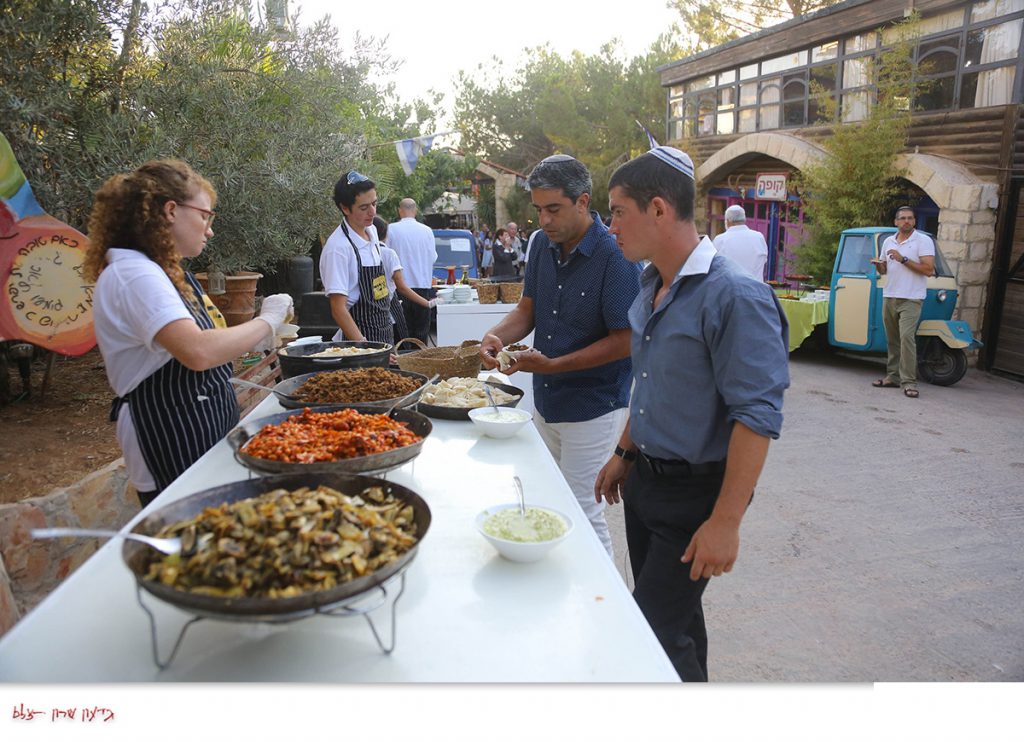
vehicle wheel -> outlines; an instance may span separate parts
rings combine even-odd
[[[925,344],[923,349],[919,350],[918,371],[922,380],[935,385],[944,386],[950,386],[962,379],[967,370],[967,358],[962,349],[950,348],[937,338],[933,337]]]

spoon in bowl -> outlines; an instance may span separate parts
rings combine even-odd
[[[496,419],[500,413],[494,399],[489,386],[486,382],[483,385],[484,390],[492,408],[493,408]]]
[[[526,516],[525,500],[523,486],[521,480],[518,475],[514,475],[513,480],[517,495],[520,515],[521,518],[525,520]]]
[[[32,529],[30,533],[34,539],[46,539],[81,536],[91,537],[118,538],[141,542],[160,552],[170,555],[180,553],[182,549],[182,542],[180,538],[161,538],[130,532],[120,532],[108,530],[76,528],[46,528],[42,529]]]

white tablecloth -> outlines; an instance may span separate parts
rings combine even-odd
[[[313,617],[284,625],[244,624],[206,620],[191,626],[171,667],[160,672],[152,659],[149,621],[136,601],[135,581],[121,559],[121,542],[110,541],[0,641],[0,682],[249,681],[360,682],[676,682],[675,672],[621,579],[596,538],[532,425],[506,441],[481,437],[470,422],[437,421],[417,460],[389,473],[388,479],[417,491],[431,507],[433,523],[408,571],[406,591],[397,602],[396,647],[390,656],[381,653],[364,618]],[[487,506],[513,501],[512,475],[521,476],[529,503],[559,509],[572,517],[576,526],[569,538],[541,562],[526,565],[504,561],[475,530],[474,517]],[[235,462],[223,440],[168,488],[150,508],[158,507],[206,488],[246,478],[250,473]],[[145,594],[143,598],[157,616],[161,654],[166,656],[187,615]],[[252,412],[254,419],[281,411],[272,396]],[[371,614],[386,637],[390,624],[386,607]]]

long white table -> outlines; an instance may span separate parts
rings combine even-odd
[[[161,672],[152,660],[150,622],[137,602],[134,580],[121,558],[121,542],[111,540],[0,641],[0,682],[271,681],[367,683],[428,682],[677,682],[674,670],[595,535],[532,424],[510,440],[482,438],[470,422],[437,421],[418,458],[386,476],[418,492],[431,507],[432,523],[408,571],[405,591],[396,604],[396,640],[393,654],[384,655],[362,617],[333,618],[318,616],[283,625],[249,624],[204,620],[190,627],[172,664]],[[513,501],[512,475],[520,475],[530,504],[555,508],[570,515],[576,526],[567,540],[540,562],[525,564],[504,561],[475,530],[474,517],[487,506]],[[247,478],[250,473],[236,462],[223,440],[187,471],[150,506],[151,510],[206,488]],[[165,657],[188,615],[143,593],[143,599],[156,616],[161,654]],[[393,589],[387,604],[370,614],[386,640]],[[272,396],[253,410],[253,419],[278,412],[281,407]]]

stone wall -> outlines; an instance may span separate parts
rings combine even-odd
[[[43,599],[98,549],[99,542],[94,539],[31,540],[30,529],[45,527],[71,527],[120,529],[138,513],[140,508],[135,490],[128,483],[122,458],[69,487],[56,490],[46,496],[27,499],[16,503],[0,505],[0,635],[7,632],[16,622]]]

